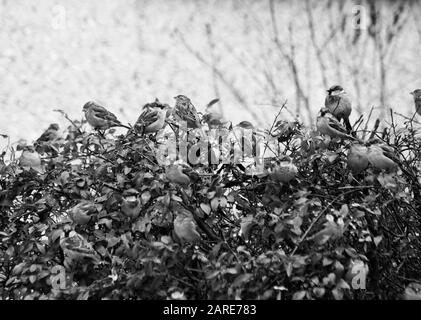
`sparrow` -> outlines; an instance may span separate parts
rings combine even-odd
[[[417,89],[412,92],[409,93],[412,95],[413,95],[416,111],[420,116],[421,114],[421,89]]]
[[[123,198],[121,204],[121,210],[124,215],[130,218],[135,219],[139,216],[140,213],[142,208],[142,204],[139,196],[139,192],[135,189],[128,189],[123,192]]]
[[[63,251],[64,257],[64,266],[69,269],[71,269],[78,264],[86,265],[86,262],[92,262],[97,265],[101,260],[97,252],[93,248],[91,244],[81,235],[72,229],[70,232],[64,232],[60,237],[60,246]]]
[[[177,184],[181,186],[186,187],[190,184],[191,181],[189,176],[185,173],[182,166],[180,165],[174,165],[174,164],[167,167],[166,171],[166,175],[167,179],[173,183]]]
[[[87,200],[81,200],[78,204],[71,208],[69,212],[69,218],[76,224],[81,225],[85,225],[87,224],[95,218],[97,211],[96,207],[94,203],[94,202]]]
[[[180,123],[187,122],[187,128],[201,128],[200,119],[196,109],[189,98],[183,95],[178,95],[173,98],[176,100],[175,106],[173,110],[173,115],[175,120]]]
[[[223,121],[223,117],[220,114],[216,113],[205,113],[202,118],[202,122],[206,123],[208,125],[209,129],[216,129],[224,127],[230,122],[228,121]]]
[[[201,237],[197,229],[197,225],[194,219],[193,214],[186,209],[182,208],[176,212],[176,217],[174,220],[174,232],[180,240],[181,244],[188,243],[195,243],[200,241]]]
[[[162,129],[165,125],[165,122],[167,115],[168,110],[170,109],[168,105],[160,103],[158,99],[156,99],[155,102],[144,105],[142,109],[142,112],[135,123],[134,128],[137,132],[144,134],[150,134],[155,133]]]
[[[352,127],[349,121],[349,117],[352,110],[351,101],[348,95],[340,85],[334,85],[327,90],[327,95],[325,99],[325,106],[339,121],[343,119],[346,128],[349,134],[352,129]]]
[[[382,143],[378,143],[374,142],[376,144],[369,145],[368,148],[367,157],[370,164],[375,168],[379,170],[383,170],[387,171],[396,170],[398,166],[397,162],[399,162],[399,160],[395,153],[393,148]]]
[[[368,167],[369,161],[367,156],[368,150],[366,146],[359,144],[352,144],[348,153],[347,160],[347,164],[350,169],[354,174],[358,174],[365,170]]]
[[[269,175],[273,180],[284,183],[287,183],[294,179],[298,172],[298,170],[296,166],[289,160],[282,160],[279,164],[275,165],[270,171],[269,169]]]
[[[54,124],[50,124],[49,126],[35,142],[35,144],[41,144],[53,142],[59,138],[59,125],[56,123],[52,123]]]
[[[53,144],[55,142],[59,139],[59,125],[55,123],[53,123],[48,127],[38,139],[34,142],[35,150],[39,153],[45,153],[43,152],[49,153],[56,154],[59,152]]]
[[[320,114],[317,118],[317,122],[316,123],[317,129],[321,134],[330,136],[332,138],[338,137],[341,138],[345,138],[356,139],[348,134],[347,131],[343,125],[339,121],[339,120],[332,115],[327,108],[323,108],[320,110]]]
[[[104,130],[108,129],[112,127],[124,127],[130,130],[130,127],[123,125],[117,118],[114,114],[102,106],[92,101],[88,101],[83,107],[83,111],[85,115],[87,122],[95,129],[100,130]]]
[[[32,147],[25,147],[19,159],[19,166],[23,168],[25,170],[30,170],[31,168],[39,172],[42,171],[41,160],[39,153],[35,151]]]

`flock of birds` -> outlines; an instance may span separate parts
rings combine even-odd
[[[397,169],[399,160],[393,148],[377,139],[365,142],[358,139],[352,129],[349,119],[352,109],[351,99],[340,85],[335,85],[328,89],[325,101],[325,107],[320,110],[316,125],[318,131],[323,135],[350,141],[347,159],[348,166],[354,174],[359,174],[371,165],[378,170],[391,171]],[[157,100],[144,106],[142,112],[133,126],[122,124],[112,112],[95,102],[88,102],[82,107],[88,124],[103,135],[105,130],[114,127],[123,127],[143,135],[155,134],[164,128],[166,124],[184,124],[187,130],[200,128],[205,121],[210,128],[216,128],[225,124],[219,115],[210,113],[200,116],[189,98],[183,95],[179,95],[175,97],[176,102],[174,108]],[[87,259],[96,262],[100,261],[98,254],[87,240],[72,228],[68,228],[67,233],[61,236],[60,244],[66,259],[65,265],[68,267],[76,262],[81,262]],[[179,209],[174,220],[174,237],[182,243],[197,243],[202,239],[198,226],[197,218],[193,214],[184,208]],[[19,160],[20,166],[37,169],[41,167],[41,160],[37,150],[41,150],[58,136],[59,128],[57,124],[52,124],[40,137],[34,144],[35,148],[25,148]],[[136,219],[142,211],[143,201],[136,189],[128,189],[122,195],[121,212],[130,219]],[[91,221],[96,213],[96,207],[94,202],[90,200],[82,200],[69,211],[69,218],[77,225],[86,225]],[[166,174],[168,180],[182,187],[187,187],[192,182],[185,166],[179,165],[167,167]],[[278,167],[271,171],[271,176],[274,180],[286,183],[293,179],[297,172],[297,167],[290,163]],[[410,93],[414,96],[417,113],[421,114],[421,88]],[[246,129],[255,129],[251,122],[243,121],[236,126]],[[212,105],[219,100],[215,99],[208,106]]]

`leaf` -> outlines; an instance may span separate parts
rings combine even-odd
[[[225,270],[225,273],[233,274],[237,274],[238,272],[239,271],[235,268],[229,268]]]
[[[107,239],[107,247],[110,248],[114,246],[120,242],[120,238],[116,237],[111,237]]]
[[[216,197],[211,200],[211,206],[212,210],[216,210],[220,207],[222,208],[226,206],[227,205],[227,201],[225,197]]]
[[[52,242],[54,242],[65,232],[61,229],[55,229],[57,230],[53,230],[50,235]]]
[[[378,245],[382,240],[384,238],[381,236],[377,236],[373,238],[374,243],[377,247]]]
[[[253,276],[254,275],[250,273],[246,273],[238,276],[234,281],[232,285],[234,287],[239,287],[244,283],[249,281]]]
[[[37,276],[35,275],[30,275],[29,278],[29,280],[32,284],[36,282],[37,278]]]
[[[341,217],[345,217],[348,216],[349,212],[349,209],[347,204],[343,204],[341,207],[340,212],[339,210],[339,214]]]
[[[210,273],[206,274],[206,279],[209,280],[210,280],[216,277],[220,274],[220,271],[218,270],[216,270]]]
[[[306,291],[304,290],[296,292],[295,292],[292,297],[292,300],[303,300],[306,294]]]
[[[212,100],[207,104],[206,108],[208,108],[217,103],[218,101],[219,103],[219,99],[217,98],[216,98]]]
[[[151,198],[151,193],[148,191],[144,191],[146,192],[143,192],[141,196],[142,204],[146,204]]]
[[[202,203],[201,202],[200,207],[207,215],[209,215],[211,211],[211,208],[208,204]]]
[[[240,234],[247,240],[251,229],[255,223],[253,216],[254,215],[248,215],[246,216],[241,218],[240,226]]]

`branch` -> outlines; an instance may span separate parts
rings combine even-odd
[[[253,117],[259,121],[259,116],[249,105],[238,89],[233,86],[232,82],[228,81],[222,72],[218,69],[214,68],[213,70],[215,74],[221,81],[231,92],[233,95],[239,102]],[[178,29],[176,29],[175,32],[178,36],[185,48],[193,55],[202,63],[208,67],[213,68],[212,64],[205,59],[200,53],[195,50],[189,45],[184,37]]]

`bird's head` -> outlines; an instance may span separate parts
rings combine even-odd
[[[409,93],[415,97],[413,98],[421,97],[421,89],[417,89],[412,92]]]
[[[179,102],[182,103],[189,103],[191,101],[187,96],[183,95],[178,95],[174,97],[174,98],[178,104]]]
[[[95,105],[95,102],[91,101],[88,102],[84,104],[82,110],[84,111],[82,112],[86,112],[92,105]]]
[[[344,91],[343,87],[339,85],[335,85],[331,86],[329,89],[325,90],[327,91],[329,95],[335,95],[343,93]]]
[[[59,125],[56,123],[52,123],[54,124],[50,124],[48,128],[48,130],[57,130],[55,131],[59,130]]]

